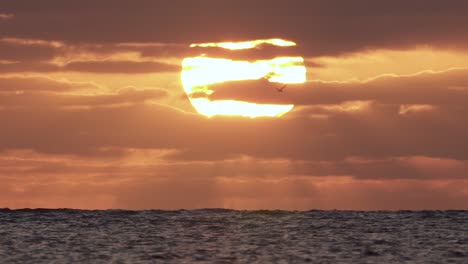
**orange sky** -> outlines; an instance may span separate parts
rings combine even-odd
[[[383,3],[368,0],[356,1],[271,0],[247,1],[171,1],[163,4],[159,1],[81,1],[74,3],[50,0],[34,2],[17,0],[0,2],[0,208],[40,207],[162,209],[221,207],[239,209],[342,209],[365,210],[434,209],[468,209],[468,37],[468,3],[464,1],[394,1]],[[288,85],[282,94],[265,85],[264,79],[229,81],[212,85],[209,100],[238,100],[266,104],[294,104],[294,110],[279,118],[205,117],[195,111],[183,89],[181,81],[182,59],[201,55],[253,62],[287,56],[302,56],[307,70],[307,82]],[[274,38],[293,41],[298,45],[285,48],[266,45],[251,49],[232,51],[214,47],[189,47],[194,43],[256,40]]]

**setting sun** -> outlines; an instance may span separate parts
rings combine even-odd
[[[306,69],[304,65],[304,59],[298,56],[276,57],[269,60],[244,61],[240,60],[232,60],[228,58],[211,58],[204,53],[197,57],[185,58],[182,63],[182,68],[181,77],[184,90],[189,97],[192,104],[197,111],[201,114],[210,117],[216,115],[245,116],[250,118],[265,116],[273,117],[276,116],[281,116],[290,111],[295,106],[292,104],[283,105],[269,104],[258,104],[254,102],[248,102],[232,100],[220,100],[212,101],[207,97],[216,91],[210,90],[210,85],[224,82],[235,81],[265,79],[271,83],[291,84],[296,83],[303,83],[306,79]],[[259,40],[240,42],[231,42],[192,44],[191,47],[201,47],[206,48],[215,47],[232,50],[252,49],[262,44],[267,45],[272,45],[280,47],[286,47],[295,46],[294,42],[278,39],[270,39],[268,40]],[[195,93],[197,97],[193,96]]]

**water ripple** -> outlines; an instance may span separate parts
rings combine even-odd
[[[169,211],[154,210],[136,211],[118,210],[96,211],[62,209],[58,210],[40,209],[26,209],[18,210],[0,209],[0,260],[6,263],[63,263],[74,262],[107,263],[111,262],[126,263],[190,263],[194,262],[209,263],[302,263],[306,262],[321,263],[468,263],[468,211],[407,211],[389,212],[311,211],[303,212],[277,211],[238,211],[222,209],[212,209]]]

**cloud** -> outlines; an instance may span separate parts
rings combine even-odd
[[[318,209],[365,210],[428,210],[467,209],[468,196],[462,186],[466,186],[467,181],[429,182],[422,183],[415,181],[379,182],[352,180],[343,181],[339,177],[320,182],[315,179],[306,180],[298,179],[287,179],[275,182],[258,180],[228,181],[190,178],[161,180],[154,177],[150,178],[136,177],[130,178],[113,177],[111,182],[98,177],[92,178],[84,176],[74,177],[74,183],[52,179],[40,182],[34,181],[29,184],[3,180],[0,196],[4,206],[15,208],[48,208],[121,209],[162,209],[227,208],[244,210],[249,209],[277,209],[302,210]],[[93,179],[93,184],[88,183]]]
[[[0,21],[5,20],[9,20],[14,18],[14,14],[10,14],[0,13]]]
[[[14,43],[10,43],[0,42],[0,59],[10,61],[27,61],[25,62],[45,60],[51,59],[59,54],[58,50],[53,47],[41,45],[19,45]]]
[[[218,207],[241,209],[276,209],[280,208],[300,210],[317,209],[391,210],[412,209],[465,209],[468,199],[466,186],[467,178],[429,178],[424,180],[408,178],[398,180],[375,178],[374,179],[335,175],[319,176],[289,174],[292,164],[285,160],[261,160],[241,158],[223,161],[186,163],[169,163],[161,158],[165,151],[133,149],[123,151],[121,155],[90,157],[80,157],[65,155],[45,155],[30,151],[9,151],[0,154],[0,177],[2,181],[0,197],[7,207],[53,207],[146,209],[151,208],[168,209]],[[467,162],[428,159],[417,157],[409,159],[412,163],[427,162],[444,163],[451,166]],[[354,159],[350,163],[373,163],[374,161]],[[278,173],[268,175],[268,172]]]
[[[42,77],[0,77],[1,97],[0,123],[7,124],[0,132],[0,149],[33,149],[40,152],[87,155],[95,155],[99,149],[110,147],[125,148],[174,149],[179,150],[166,157],[170,160],[220,160],[244,155],[261,158],[285,158],[293,160],[327,161],[339,161],[351,156],[373,159],[416,156],[464,160],[468,158],[463,150],[468,132],[465,119],[468,110],[462,102],[464,90],[461,84],[466,74],[462,69],[441,73],[429,73],[412,76],[394,77],[372,80],[369,84],[355,83],[352,87],[336,85],[336,89],[328,94],[326,89],[318,99],[305,93],[298,97],[311,98],[320,102],[314,101],[281,119],[206,118],[162,105],[145,104],[165,97],[167,92],[155,89],[136,89],[116,91],[111,93],[90,83],[59,81]],[[374,99],[375,102],[340,104],[333,104],[352,99]],[[405,105],[408,103],[442,103],[439,105]],[[400,163],[392,162],[385,166],[397,168]],[[414,89],[419,90],[424,96],[409,92]],[[374,92],[371,88],[387,90],[383,93]],[[396,95],[389,93],[393,86],[397,90]],[[362,93],[352,93],[349,89],[359,89]],[[80,90],[87,90],[86,94],[79,94]],[[409,88],[398,88],[409,83]],[[340,91],[345,91],[346,96],[341,96]],[[326,118],[315,118],[322,114]]]
[[[241,209],[277,208],[294,209],[467,209],[468,132],[467,116],[468,74],[466,58],[468,28],[467,3],[463,1],[442,2],[434,0],[394,1],[387,3],[365,0],[345,2],[336,0],[261,0],[253,2],[208,0],[199,3],[140,1],[83,1],[71,3],[55,0],[33,2],[17,1],[0,1],[0,74],[0,199],[5,206],[19,207],[129,208],[133,209],[154,208],[172,209],[181,208],[222,207]],[[276,92],[274,83],[259,81],[230,82],[213,86],[211,99],[236,99],[267,103],[292,103],[297,105],[293,111],[282,118],[204,117],[194,113],[186,97],[180,98],[180,60],[186,56],[202,55],[248,60],[294,55],[303,56],[309,69],[309,83],[287,86],[283,93]],[[210,48],[188,48],[191,43],[261,39],[282,38],[297,42],[297,47],[285,49],[266,46],[236,52]],[[184,110],[174,107],[184,105]]]
[[[128,61],[124,62],[114,61],[97,61],[95,62],[73,62],[65,65],[64,70],[67,71],[88,72],[103,73],[143,73],[166,72],[178,72],[181,70],[179,65],[173,65],[164,63],[156,62],[132,62]]]
[[[63,66],[51,63],[0,63],[0,73],[38,72],[42,73],[53,72],[73,72],[92,73],[115,74],[138,74],[153,73],[176,72],[181,71],[180,66],[165,63],[148,61],[146,62],[124,61],[84,61],[80,62],[73,62],[63,65]]]
[[[76,82],[65,80],[56,80],[48,77],[42,76],[24,76],[14,75],[12,76],[0,76],[0,93],[33,92],[69,92],[84,89],[99,89],[98,85],[88,82]]]
[[[210,89],[215,92],[209,97],[214,100],[233,99],[261,103],[270,103],[304,105],[331,105],[340,104],[350,101],[374,101],[385,104],[444,105],[463,105],[468,104],[468,69],[454,69],[446,71],[436,72],[428,71],[412,75],[386,75],[366,81],[342,82],[332,82],[310,81],[303,84],[289,84],[284,93],[277,93],[274,87],[280,85],[263,81],[265,80],[251,81],[237,81],[211,85]]]
[[[55,109],[57,110],[64,107],[72,108],[73,107],[83,107],[87,108],[124,105],[140,103],[144,103],[145,101],[156,100],[163,98],[167,96],[167,92],[160,89],[143,90],[125,89],[127,90],[122,90],[115,94],[83,95],[58,94],[38,93],[20,93],[0,96],[0,105],[2,105],[4,109],[18,107],[25,107],[30,109],[38,107],[45,107]]]
[[[398,157],[376,160],[354,157],[347,158],[339,161],[313,161],[281,159],[265,159],[243,156],[220,160],[182,162],[165,160],[164,152],[174,152],[178,150],[147,149],[102,148],[96,151],[96,155],[86,156],[45,155],[33,152],[35,158],[27,158],[30,152],[20,151],[7,151],[3,155],[7,156],[13,153],[23,158],[1,160],[0,175],[16,175],[20,176],[37,175],[59,176],[81,174],[100,174],[129,175],[136,174],[140,177],[149,177],[154,176],[166,178],[176,178],[181,177],[214,179],[218,177],[223,177],[227,179],[245,178],[279,180],[286,178],[307,178],[350,177],[360,180],[418,180],[422,182],[436,180],[468,180],[465,172],[468,167],[468,160],[460,160],[420,157]]]
[[[52,40],[59,40],[69,43],[150,42],[188,44],[196,42],[204,42],[279,37],[293,40],[297,42],[304,56],[334,55],[379,48],[404,48],[425,45],[436,47],[466,49],[467,18],[463,15],[468,5],[461,1],[447,3],[434,0],[428,1],[392,1],[392,3],[382,4],[367,0],[350,3],[339,1],[314,1],[300,0],[289,2],[280,0],[270,1],[259,1],[250,4],[228,2],[210,1],[195,5],[172,2],[162,4],[144,0],[133,6],[123,1],[104,1],[98,5],[88,2],[66,6],[52,0],[41,3],[24,5],[20,1],[1,3],[0,9],[17,14],[16,18],[9,23],[0,23],[0,28],[6,36],[19,38],[23,37]],[[177,21],[170,22],[170,30],[167,30],[168,17],[177,17]],[[109,5],[119,7],[109,11]],[[147,32],[158,32],[153,34]]]
[[[327,119],[310,118],[302,115],[283,119],[269,119],[215,118],[209,119],[161,105],[138,105],[109,108],[78,109],[66,111],[57,111],[52,108],[8,108],[0,111],[0,122],[8,125],[0,134],[5,140],[0,143],[0,149],[33,149],[41,152],[88,155],[97,149],[105,147],[142,148],[161,149],[176,149],[180,151],[167,157],[173,160],[202,160],[221,159],[245,155],[261,158],[286,158],[294,160],[341,160],[350,156],[381,158],[408,156],[419,156],[454,159],[468,159],[467,153],[463,151],[466,147],[468,128],[464,122],[467,109],[456,107],[447,107],[435,113],[399,114],[399,107],[371,104],[367,109],[354,112],[336,112]]]
[[[74,44],[68,44],[58,41],[50,41],[39,39],[17,38],[7,38],[0,38],[0,73],[41,72],[71,72],[129,74],[135,73],[176,72],[180,71],[180,65],[175,65],[168,63],[148,60],[156,55],[160,58],[168,58],[177,56],[184,50],[188,50],[188,46],[172,45],[153,43],[127,43],[93,44],[82,43]],[[180,53],[170,53],[171,49]],[[143,53],[152,53],[143,55]]]
[[[39,72],[74,72],[97,73],[118,73],[122,74],[143,73],[166,72],[176,72],[180,71],[180,66],[167,63],[154,61],[142,58],[139,54],[145,51],[158,50],[158,54],[162,57],[166,54],[165,50],[172,47],[171,45],[155,44],[126,43],[108,44],[104,45],[98,44],[68,44],[58,41],[50,41],[39,39],[17,38],[2,38],[0,41],[0,73]]]
[[[186,56],[200,56],[200,54],[204,54],[207,56],[215,58],[228,58],[234,60],[254,61],[257,60],[269,60],[276,57],[289,56],[298,56],[302,55],[301,51],[296,47],[281,47],[268,45],[264,44],[252,49],[230,50],[225,49],[216,47],[203,47],[205,48],[196,47],[190,48],[187,52]]]

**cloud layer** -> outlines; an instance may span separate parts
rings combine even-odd
[[[368,0],[356,1],[201,1],[140,1],[136,3],[125,1],[84,1],[73,3],[49,0],[38,3],[15,0],[0,3],[0,134],[0,207],[45,207],[163,209],[217,207],[244,209],[357,209],[362,210],[397,209],[468,209],[468,124],[468,59],[467,1],[395,1],[383,3]],[[235,99],[261,103],[286,103],[295,105],[295,110],[282,118],[259,118],[215,117],[208,119],[195,113],[181,87],[179,72],[182,58],[201,54],[250,61],[285,55],[302,55],[306,60],[309,80],[305,84],[288,85],[282,94],[275,91],[275,84],[263,80],[220,83],[212,86],[212,99]],[[189,48],[190,43],[258,39],[285,38],[297,42],[297,47],[285,49],[264,46],[256,49],[232,52],[215,48]]]

